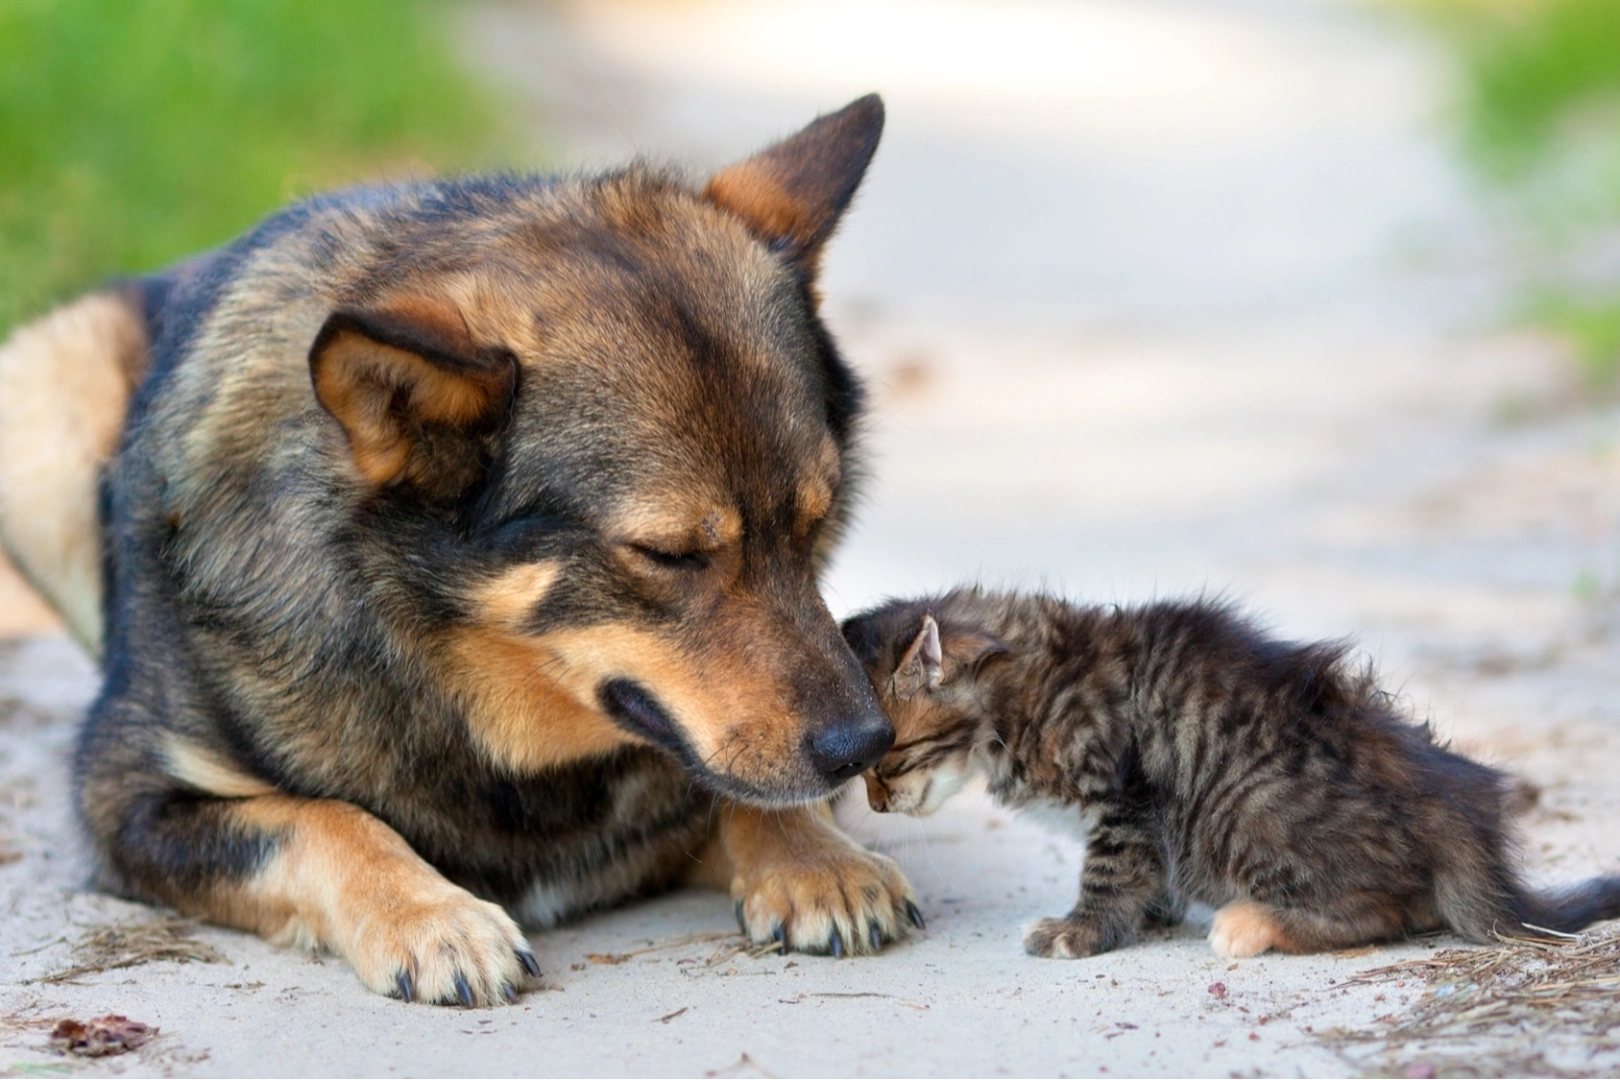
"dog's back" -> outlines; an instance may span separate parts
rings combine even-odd
[[[141,289],[127,288],[95,292],[18,329],[0,349],[0,540],[20,570],[64,618],[71,632],[88,649],[98,653],[102,635],[102,575],[96,493],[100,472],[119,443],[132,391],[147,367],[150,345]]]

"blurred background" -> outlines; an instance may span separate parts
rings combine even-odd
[[[1231,591],[1301,632],[1364,632],[1404,654],[1443,642],[1486,662],[1605,626],[1620,579],[1613,444],[1620,330],[1620,5],[1610,0],[822,0],[452,4],[413,0],[122,3],[21,0],[0,7],[0,329],[113,275],[142,272],[228,239],[286,200],[339,183],[490,168],[600,167],[638,152],[710,169],[869,89],[884,92],[891,114],[885,144],[827,265],[828,316],[876,390],[868,509],[827,585],[836,609],[971,578],[1114,599],[1188,590]],[[0,590],[0,632],[49,628],[52,619],[8,573]]]

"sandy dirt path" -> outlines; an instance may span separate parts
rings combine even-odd
[[[1512,281],[1505,240],[1449,160],[1437,118],[1443,89],[1437,57],[1366,9],[1322,0],[1095,0],[1082,4],[787,0],[770,6],[734,3],[479,7],[468,14],[464,47],[518,89],[546,146],[570,165],[613,162],[636,150],[713,167],[872,88],[889,100],[889,132],[858,205],[829,255],[828,316],[874,388],[869,498],[828,585],[836,611],[971,578],[1107,601],[1215,590],[1243,600],[1288,635],[1354,635],[1421,717],[1541,788],[1525,844],[1533,877],[1557,883],[1620,866],[1620,636],[1620,415],[1572,405],[1555,348],[1495,329]],[[728,903],[716,894],[680,893],[534,937],[546,985],[514,1008],[468,1013],[369,998],[343,966],[208,928],[196,933],[224,962],[161,962],[42,984],[95,929],[153,913],[86,892],[66,793],[73,719],[95,689],[93,671],[62,637],[18,638],[0,656],[0,1072],[62,1063],[41,1048],[54,1018],[119,1012],[163,1029],[144,1050],[73,1071],[251,1075],[1343,1075],[1348,1070],[1604,1071],[1620,1065],[1615,1042],[1569,1036],[1541,1046],[1492,1039],[1425,1050],[1337,1045],[1323,1032],[1389,1025],[1423,993],[1419,982],[1341,986],[1359,972],[1456,944],[1444,938],[1350,955],[1220,961],[1193,924],[1142,945],[1083,962],[1033,961],[1018,950],[1023,924],[1073,903],[1079,851],[970,794],[927,822],[879,819],[854,800],[840,812],[860,835],[898,857],[918,888],[929,931],[875,959],[760,958],[737,952]]]

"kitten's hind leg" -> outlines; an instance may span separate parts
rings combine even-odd
[[[1135,938],[1152,904],[1166,893],[1166,867],[1158,834],[1145,810],[1110,804],[1087,840],[1079,900],[1068,916],[1038,920],[1024,936],[1024,949],[1031,955],[1052,958],[1072,958],[1092,956],[1113,949]]]
[[[1218,955],[1229,958],[1248,958],[1272,949],[1297,954],[1348,948],[1398,938],[1406,932],[1411,921],[1405,908],[1387,897],[1376,897],[1331,913],[1290,907],[1279,907],[1247,900],[1231,902],[1216,911],[1208,941]],[[1411,928],[1427,929],[1433,926],[1420,924]]]
[[[1148,904],[1143,916],[1143,929],[1151,929],[1175,927],[1184,922],[1186,913],[1186,900],[1167,889]]]
[[[1228,958],[1245,958],[1255,956],[1274,948],[1284,948],[1285,939],[1277,912],[1268,906],[1250,901],[1236,901],[1223,906],[1215,914],[1208,940],[1217,955]]]

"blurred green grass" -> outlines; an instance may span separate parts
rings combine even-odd
[[[1586,385],[1592,391],[1607,395],[1620,388],[1620,296],[1576,292],[1571,290],[1555,290],[1531,306],[1532,317],[1541,324],[1561,334],[1573,347]]]
[[[1620,223],[1620,0],[1427,0],[1422,4],[1457,50],[1463,79],[1463,128],[1468,154],[1485,176],[1522,196],[1526,215],[1540,225],[1548,247],[1577,251],[1595,237],[1612,235]],[[1574,347],[1589,387],[1608,394],[1620,387],[1620,281],[1554,275],[1535,286],[1536,296],[1527,306],[1533,320],[1562,334]]]
[[[1509,174],[1532,169],[1556,148],[1557,137],[1582,116],[1610,112],[1608,120],[1612,128],[1614,107],[1620,104],[1620,3],[1612,0],[1439,0],[1434,6],[1463,49],[1466,62],[1468,135],[1473,148],[1487,166]]]
[[[115,274],[146,271],[227,240],[288,199],[332,185],[380,175],[392,178],[497,162],[502,132],[498,102],[450,55],[447,5],[426,0],[0,0],[0,332],[58,299]]]

